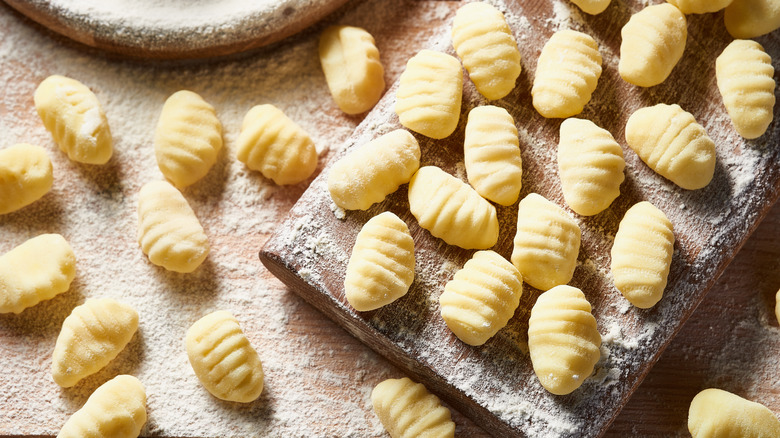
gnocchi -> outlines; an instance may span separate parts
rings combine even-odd
[[[337,161],[329,170],[327,183],[331,197],[336,205],[347,210],[365,210],[375,203],[380,202],[388,195],[397,190],[400,185],[407,183],[420,166],[420,148],[416,139],[407,130],[399,129],[383,135],[352,151]]]
[[[237,158],[249,168],[260,172],[263,176],[272,180],[279,185],[297,184],[309,178],[317,167],[318,157],[313,141],[306,131],[283,113],[280,109],[270,104],[264,104],[253,107],[244,117],[240,134],[237,141]]]
[[[724,20],[726,28],[731,35],[735,38],[745,39],[757,37],[772,32],[780,27],[780,3],[776,0],[733,0],[725,9]]]
[[[518,132],[512,117],[504,108],[493,106],[480,106],[472,109],[469,113],[465,130],[464,149],[464,160],[468,181],[482,197],[502,205],[510,205],[517,201],[522,185],[522,158],[519,146]]]
[[[186,90],[181,90],[170,96],[165,102],[155,131],[154,146],[157,163],[163,175],[179,189],[189,186],[204,177],[216,162],[223,144],[222,135],[222,126],[217,117],[214,108],[196,93]]]
[[[747,400],[735,394],[720,389],[710,388],[698,393],[691,402],[688,415],[688,428],[693,438],[725,438],[730,437],[751,438],[774,437],[780,436],[780,421],[771,410],[762,404]]]
[[[0,256],[0,313],[7,313],[12,312],[17,314],[28,308],[68,290],[76,272],[76,257],[71,247],[64,237],[58,234],[44,234],[30,239],[6,253]]]
[[[513,35],[502,13],[492,5],[484,2],[472,2],[459,8],[454,19],[451,36],[454,47],[476,88],[483,96],[490,100],[501,99],[511,92],[522,69],[520,53]]]
[[[590,99],[597,86],[602,70],[602,60],[596,41],[590,36],[581,32],[568,29],[556,32],[544,46],[538,60],[532,91],[532,105],[545,118],[564,118],[579,114]]]
[[[346,26],[331,26],[324,31],[319,40],[319,57],[329,90],[339,108],[347,114],[360,114],[372,108],[381,97],[385,87],[384,70],[380,60],[380,54],[370,33],[360,27]]]
[[[618,68],[620,76],[626,81],[634,85],[645,87],[650,87],[664,82],[683,55],[687,37],[687,24],[685,16],[677,7],[668,3],[649,6],[633,15],[621,30],[622,40],[620,48],[620,58]]]
[[[419,52],[408,61],[405,70],[401,75],[396,93],[395,111],[402,125],[410,130],[434,139],[442,139],[452,134],[457,126],[460,115],[463,83],[462,70],[460,63],[457,59],[447,54],[426,49]]]
[[[264,384],[264,376],[260,358],[241,329],[236,318],[227,311],[216,311],[205,316],[196,322],[188,329],[185,340],[187,353],[191,366],[203,386],[213,395],[222,400],[245,403],[256,400],[262,392]]]
[[[580,247],[581,231],[574,219],[560,207],[538,194],[532,193],[521,200],[518,207],[517,227],[511,261],[521,274],[526,283],[540,290],[547,290],[555,286],[568,283],[573,276]]]
[[[652,107],[648,107],[637,110],[629,118],[625,130],[627,144],[651,169],[684,189],[693,190],[705,187],[713,178],[716,160],[715,146],[703,127],[697,123],[693,115],[685,111],[678,105],[659,104]]]
[[[371,399],[374,411],[389,434],[393,438],[413,438],[422,437],[441,438],[454,437],[455,425],[451,418],[451,413],[447,408],[442,406],[438,398],[427,390],[424,385],[415,382],[405,377],[400,379],[388,379],[381,382],[372,390]]]
[[[601,338],[590,304],[580,289],[566,285],[559,285],[541,294],[532,308],[528,327],[528,348],[534,371],[543,387],[554,395],[567,395],[580,387],[586,378],[592,374],[595,365],[600,357]]]
[[[522,293],[522,277],[518,269],[495,251],[477,251],[445,286],[444,291],[439,297],[441,315],[450,330],[461,340],[469,345],[478,346],[486,342],[508,323],[518,306]]]
[[[118,355],[130,341],[138,327],[138,313],[130,306],[110,298],[89,299],[83,305],[77,306],[65,320],[55,345],[51,370],[54,381],[62,387],[72,387],[80,380],[99,371]]]
[[[625,162],[623,156],[622,149],[609,132],[588,120],[569,118],[561,124],[557,158],[562,190],[566,203],[577,213],[584,216],[595,215],[605,210],[620,194],[620,186],[624,180]]]
[[[737,132],[743,137],[749,139],[757,138],[764,134],[773,119],[773,110],[775,103],[774,88],[775,90],[774,71],[770,57],[759,43],[751,40],[735,40],[728,45],[716,60],[716,76],[718,87],[728,113]]]
[[[17,144],[0,151],[0,200],[0,215],[13,212],[33,203],[49,192],[53,184],[53,173],[52,164],[46,152],[42,147],[28,144]]]
[[[733,0],[666,0],[671,4],[677,7],[683,13],[687,15],[690,14],[702,14],[720,11],[729,5]]]
[[[408,196],[411,211],[422,228],[426,229],[435,237],[439,237],[447,243],[466,249],[487,249],[497,244],[499,228],[495,207],[483,198],[467,184],[434,166],[426,166],[419,169],[412,178],[409,185]]]
[[[106,116],[95,94],[86,86],[77,80],[58,75],[48,77],[40,83],[34,94],[35,107],[44,125],[60,148],[73,161],[89,164],[106,164],[113,154],[112,137]]]
[[[779,289],[776,295],[775,315],[778,322],[780,325],[780,289]]]
[[[209,250],[208,240],[194,212],[180,192],[167,181],[148,182],[142,187],[138,199],[138,241],[143,251],[152,263],[174,272],[187,273],[194,271],[207,257]]]
[[[594,15],[600,14],[602,12],[609,6],[611,0],[571,0],[576,5],[583,11],[589,14]]]

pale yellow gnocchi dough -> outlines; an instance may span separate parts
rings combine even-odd
[[[17,314],[28,308],[68,290],[76,272],[76,257],[69,243],[60,234],[44,234],[30,239],[6,253],[0,256],[0,313],[7,313],[12,312]]]
[[[559,285],[541,294],[531,310],[528,332],[528,347],[534,371],[543,387],[555,395],[569,394],[581,386],[584,380],[591,375],[600,355],[601,337],[598,331],[596,320],[591,313],[592,307],[580,289],[566,285]]]
[[[486,249],[495,245],[498,239],[499,227],[495,207],[483,198],[467,184],[435,166],[424,166],[412,178],[409,185],[408,196],[411,211],[422,228],[426,229],[434,236],[440,238],[449,244],[466,249]]]
[[[633,305],[639,308],[649,308],[655,305],[663,296],[672,259],[674,242],[673,225],[662,211],[647,201],[643,201],[632,206],[625,214],[619,225],[611,251],[611,270],[615,286]]]
[[[428,392],[424,385],[415,382],[405,377],[400,379],[387,379],[375,386],[371,394],[371,400],[374,411],[384,427],[392,438],[449,438],[454,437],[455,425],[452,421],[450,411],[442,405],[438,397]]]
[[[532,193],[521,200],[518,207],[517,227],[511,261],[521,274],[525,282],[540,290],[547,290],[555,286],[568,283],[573,276],[580,247],[581,229],[569,214],[560,207],[538,194]]]
[[[735,40],[726,47],[716,60],[716,79],[725,106],[735,128],[742,137],[749,139],[757,138],[764,134],[773,119],[773,110],[775,103],[775,91],[774,70],[770,57],[759,43],[751,40]]]
[[[342,111],[348,114],[359,114],[371,109],[381,97],[385,87],[384,70],[380,60],[380,56],[373,37],[364,29],[351,26],[331,26],[324,31],[319,40],[319,56],[329,89],[336,103]]]
[[[142,187],[138,199],[138,241],[143,251],[152,263],[174,272],[187,273],[194,271],[208,257],[209,245],[203,229],[194,212],[182,194],[167,181],[148,182]]]
[[[265,177],[280,185],[296,184],[309,178],[316,168],[318,159],[314,144],[308,133],[276,107],[270,104],[264,104],[253,107],[244,117],[240,134],[237,141],[237,158],[251,169],[258,171]]]
[[[701,125],[697,123],[693,115],[685,111],[678,105],[659,104],[652,107],[641,108],[630,116],[625,129],[626,143],[651,169],[684,189],[693,190],[703,188],[711,181],[714,174],[716,159],[715,145]]]
[[[567,29],[556,32],[545,45],[539,57],[532,90],[533,106],[545,118],[564,118],[579,114],[590,99],[597,86],[602,70],[602,59],[595,41],[592,37],[582,32]]]
[[[523,279],[518,269],[495,251],[477,251],[444,287],[444,291],[439,298],[441,315],[450,330],[461,340],[467,344],[477,346],[485,343],[508,323],[518,306],[523,291],[522,286]]]
[[[246,403],[256,400],[261,394],[264,386],[264,375],[260,358],[241,329],[236,318],[227,311],[216,311],[205,316],[196,322],[188,329],[185,342],[189,361],[201,384],[213,395],[222,400]]]
[[[776,415],[765,406],[720,389],[710,388],[698,393],[691,402],[688,415],[688,428],[693,438],[763,438],[780,437],[780,421]]]
[[[100,386],[90,396],[82,408],[75,412],[66,422],[56,438],[133,438],[138,437],[147,419],[146,406],[146,395],[144,386],[137,378],[129,375],[119,375]]]
[[[700,14],[716,12],[728,6],[733,0],[666,0],[671,4],[677,7],[685,14]]]
[[[406,68],[400,77],[396,95],[395,111],[402,125],[410,130],[434,139],[442,139],[453,133],[458,123],[461,107],[463,80],[461,64],[456,58],[444,53],[425,49],[419,52],[407,62]]]
[[[572,0],[572,2],[585,12],[592,15],[597,15],[604,11],[609,5],[611,0]]]
[[[71,387],[82,379],[99,371],[118,355],[130,341],[138,327],[138,313],[130,306],[110,298],[88,299],[84,304],[77,306],[65,320],[55,345],[51,370],[54,381],[62,387]]]
[[[724,19],[727,30],[734,38],[739,38],[744,39],[757,37],[772,32],[780,27],[780,1],[776,0],[733,0],[725,10]]]
[[[0,215],[16,211],[36,201],[48,193],[53,184],[53,173],[52,164],[46,152],[42,147],[28,144],[17,144],[0,151]]]
[[[648,87],[660,84],[667,78],[684,53],[687,36],[687,24],[685,16],[678,8],[668,3],[664,3],[647,7],[633,15],[621,30],[622,40],[620,48],[619,73],[624,80],[637,86]]]
[[[76,80],[54,74],[42,81],[35,91],[34,98],[35,107],[44,125],[60,148],[73,161],[90,164],[105,164],[111,157],[113,152],[111,132],[104,112],[95,94],[87,86]]]
[[[204,177],[215,163],[223,145],[222,126],[216,115],[215,109],[196,93],[182,89],[170,96],[165,102],[155,131],[154,142],[155,153],[158,165],[164,176],[180,189],[189,186]]]
[[[380,202],[388,195],[397,190],[399,186],[408,182],[419,167],[421,154],[419,144],[412,134],[405,130],[399,129],[383,135],[355,149],[337,161],[329,170],[327,183],[331,197],[336,205],[347,210],[365,210],[375,203]]]
[[[453,45],[477,90],[490,101],[502,98],[511,92],[521,71],[521,57],[515,39],[502,13],[492,5],[482,2],[471,2],[459,8],[453,21],[452,34]]]

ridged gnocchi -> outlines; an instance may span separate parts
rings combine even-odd
[[[144,386],[137,378],[129,375],[119,375],[97,388],[81,409],[75,412],[66,422],[56,438],[134,438],[138,437],[147,419],[146,406],[146,395]]]
[[[61,387],[71,387],[82,379],[99,371],[118,355],[131,340],[138,327],[138,313],[130,306],[110,298],[88,299],[84,304],[77,306],[65,320],[55,345],[51,370],[53,379]]]
[[[375,386],[371,394],[371,399],[374,411],[389,434],[393,438],[413,438],[422,437],[441,438],[454,437],[455,425],[452,421],[450,411],[444,407],[436,396],[428,392],[424,385],[415,382],[405,377],[400,379],[387,379]]]
[[[581,230],[573,218],[560,207],[538,194],[532,193],[521,200],[518,207],[517,227],[511,261],[521,274],[525,282],[539,290],[547,290],[555,286],[569,283],[575,269],[580,246]]]
[[[735,40],[726,47],[716,60],[716,77],[719,90],[728,113],[737,132],[743,137],[749,139],[757,138],[764,134],[773,119],[773,110],[775,103],[775,91],[774,70],[770,57],[759,43],[751,40]]]
[[[28,308],[68,290],[76,272],[76,257],[71,247],[64,237],[58,234],[44,234],[30,239],[6,253],[0,256],[0,313],[7,313],[12,312],[17,314]]]
[[[683,13],[687,15],[690,14],[700,14],[716,12],[728,6],[733,0],[667,0],[667,2],[677,7]]]
[[[377,309],[394,301],[406,294],[414,279],[415,269],[414,241],[405,222],[391,212],[383,212],[366,222],[357,236],[347,267],[344,284],[346,299],[352,307],[359,311],[368,311]]]
[[[419,52],[408,61],[405,70],[401,75],[396,93],[395,111],[401,124],[410,130],[434,139],[442,139],[452,134],[457,126],[460,115],[463,83],[463,77],[461,65],[457,59],[447,54],[426,49]]]
[[[237,158],[249,168],[258,171],[265,177],[280,185],[296,184],[309,178],[317,166],[318,158],[314,143],[308,133],[276,107],[270,104],[264,104],[252,107],[243,119],[241,131],[237,141]]]
[[[732,437],[747,438],[767,438],[780,436],[780,419],[770,410],[765,406],[759,403],[747,400],[730,392],[713,388],[709,388],[698,393],[691,402],[688,415],[688,429],[693,438],[728,438]]]
[[[594,15],[600,14],[602,12],[609,6],[611,0],[571,0],[576,5],[583,11],[589,14]]]
[[[407,130],[399,129],[383,135],[352,151],[337,161],[329,170],[327,183],[330,195],[336,205],[347,210],[365,210],[375,203],[380,202],[388,195],[397,190],[400,185],[408,183],[414,173],[419,169],[421,152],[417,140]]]
[[[179,189],[189,186],[204,177],[216,162],[223,144],[222,133],[222,126],[216,115],[215,109],[196,93],[186,90],[181,90],[171,95],[164,104],[154,135],[154,146],[157,163],[163,175]]]
[[[0,215],[13,212],[33,203],[49,192],[53,184],[53,170],[51,161],[43,147],[27,144],[17,144],[0,151],[0,201]]]
[[[372,108],[381,97],[385,87],[384,70],[380,60],[380,54],[370,33],[360,27],[346,26],[330,26],[322,34],[319,41],[319,56],[329,89],[334,100],[341,110],[347,114],[360,114]]]
[[[194,212],[180,192],[167,181],[148,182],[142,187],[138,199],[138,241],[143,251],[152,263],[174,272],[187,273],[194,271],[207,257],[209,250],[209,244],[203,229]]]
[[[675,239],[672,224],[663,212],[646,200],[631,207],[620,222],[611,251],[611,270],[615,286],[634,306],[645,309],[653,306],[662,298],[671,264]]]
[[[518,269],[495,251],[477,251],[444,287],[444,291],[439,298],[441,315],[450,330],[461,340],[469,345],[478,346],[486,342],[508,323],[518,306],[523,291],[522,286],[523,279]]]
[[[780,3],[775,0],[733,0],[725,9],[724,19],[726,28],[731,35],[735,38],[747,39],[757,37],[772,32],[780,27]]]
[[[480,106],[472,109],[469,113],[465,130],[464,149],[464,160],[468,181],[482,197],[502,205],[510,205],[517,201],[522,185],[522,158],[519,146],[518,132],[512,117],[504,108],[493,106]]]
[[[202,385],[214,396],[222,400],[245,403],[256,400],[261,394],[264,386],[264,375],[260,358],[241,329],[236,318],[227,311],[216,311],[205,316],[193,324],[188,330],[186,336],[186,349],[191,366]]]
[[[595,215],[605,210],[620,194],[620,186],[624,179],[625,162],[621,148],[609,131],[605,130],[588,120],[569,118],[561,124],[557,158],[562,190],[566,203],[577,213],[584,216]]]
[[[106,164],[113,154],[112,137],[106,116],[95,94],[86,86],[77,80],[58,75],[51,75],[41,82],[34,93],[34,101],[35,107],[44,125],[60,148],[73,161],[89,164]]]
[[[643,87],[650,87],[662,83],[669,75],[684,53],[687,36],[687,24],[685,16],[678,8],[668,3],[664,3],[646,7],[641,11],[633,15],[621,30],[622,40],[620,48],[620,58],[618,68],[620,76],[626,81],[632,84]]]
[[[601,336],[597,328],[597,323],[591,312],[592,307],[580,289],[566,285],[559,285],[541,294],[531,310],[528,332],[528,347],[534,371],[543,387],[555,395],[566,395],[580,387],[585,379],[592,374],[595,365],[600,357]]]
[[[482,2],[472,2],[459,8],[454,19],[451,36],[454,47],[476,88],[483,96],[490,100],[502,99],[511,92],[522,69],[520,53],[513,35],[502,13],[492,5]]]
[[[426,229],[434,236],[440,238],[449,244],[466,249],[487,249],[497,244],[499,228],[495,207],[483,198],[467,184],[434,166],[426,166],[419,169],[412,178],[409,185],[408,196],[411,211],[422,228]]]
[[[685,111],[678,105],[659,104],[652,107],[641,108],[630,116],[625,129],[625,135],[628,146],[654,171],[685,189],[692,190],[703,188],[711,181],[714,174],[716,159],[715,145],[701,125],[697,123],[693,115]]]
[[[544,46],[539,57],[532,90],[532,105],[545,118],[564,118],[579,114],[590,99],[597,86],[602,70],[602,60],[596,41],[590,36],[581,32],[568,29],[556,32]]]

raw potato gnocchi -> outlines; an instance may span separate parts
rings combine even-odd
[[[531,310],[528,332],[528,347],[534,371],[543,387],[555,395],[566,395],[580,387],[585,379],[592,374],[595,365],[600,357],[601,337],[597,329],[597,323],[591,312],[592,307],[580,289],[566,285],[559,285],[541,294]]]
[[[757,138],[764,134],[773,119],[773,110],[775,103],[775,91],[774,70],[770,57],[759,43],[751,40],[735,40],[727,46],[716,60],[716,75],[718,87],[728,113],[737,132],[743,137],[749,139]]]
[[[399,129],[383,135],[352,151],[337,161],[329,170],[327,183],[331,197],[336,205],[347,210],[365,210],[375,203],[381,202],[388,195],[397,190],[400,185],[408,183],[414,173],[419,169],[421,152],[417,141],[407,130]]]
[[[597,15],[604,11],[610,4],[610,0],[572,0],[572,2],[585,12],[592,15]]]
[[[685,111],[678,105],[659,104],[652,107],[641,108],[630,116],[625,129],[626,143],[651,169],[684,189],[693,190],[705,187],[712,180],[716,162],[716,154],[714,142],[709,138],[704,128],[697,123],[693,115]]]
[[[143,251],[152,263],[174,272],[187,273],[194,271],[208,257],[209,245],[203,229],[194,212],[182,194],[167,181],[148,182],[139,192],[138,209],[138,241]]]
[[[447,54],[430,50],[422,50],[407,62],[406,68],[400,77],[396,97],[395,111],[402,125],[410,130],[434,139],[442,139],[453,133],[458,123],[461,107],[463,80],[461,64],[457,59]]]
[[[568,29],[556,32],[544,46],[539,57],[532,90],[533,106],[545,118],[564,118],[579,114],[590,99],[597,86],[602,70],[602,60],[596,41],[587,34]]]
[[[130,306],[110,298],[89,299],[83,305],[77,306],[65,320],[55,345],[51,370],[53,379],[61,387],[72,387],[80,380],[99,371],[118,355],[131,340],[138,327],[138,313]]]
[[[690,403],[688,418],[688,428],[693,438],[728,438],[732,437],[747,438],[761,438],[780,437],[780,420],[764,405],[748,400],[726,391],[713,388],[709,388],[698,393]]]
[[[244,117],[240,134],[237,141],[237,158],[249,168],[260,172],[263,176],[272,180],[279,185],[297,184],[309,178],[316,168],[318,160],[317,151],[308,133],[301,127],[289,118],[278,108],[270,104],[254,106]]]
[[[643,87],[650,87],[662,83],[669,75],[684,53],[687,36],[687,23],[684,15],[678,8],[668,3],[664,3],[647,7],[630,18],[628,22],[621,30],[622,40],[620,48],[619,73],[624,80],[632,84]]]
[[[35,92],[34,97],[35,107],[44,125],[60,148],[73,161],[89,164],[104,164],[109,161],[113,152],[111,132],[104,112],[95,94],[86,86],[77,80],[53,74],[40,83]]]
[[[440,238],[449,244],[466,249],[486,249],[495,245],[498,239],[499,227],[495,207],[483,198],[467,184],[434,166],[421,167],[412,178],[409,185],[408,196],[411,211],[422,228],[426,229],[434,236]]]
[[[683,13],[687,15],[690,14],[700,14],[716,12],[728,6],[733,0],[667,0],[667,2],[677,7]]]
[[[480,106],[472,109],[469,113],[465,130],[464,151],[464,160],[468,181],[482,197],[505,206],[510,205],[517,201],[522,185],[522,158],[519,146],[518,132],[512,117],[504,108],[493,106]]]
[[[17,144],[0,151],[0,201],[0,215],[13,212],[33,203],[49,192],[53,184],[53,171],[52,164],[46,152],[42,147],[28,144]]]
[[[450,330],[461,340],[469,345],[478,346],[483,344],[504,327],[513,316],[522,295],[522,277],[519,270],[495,251],[477,251],[444,287],[444,291],[439,298],[441,315]]]
[[[17,314],[28,308],[68,290],[76,272],[76,260],[74,252],[68,242],[60,234],[44,234],[30,239],[6,253],[0,256],[0,313],[7,313],[12,312]]]
[[[119,375],[97,388],[84,405],[68,419],[58,434],[56,438],[133,438],[138,437],[147,419],[146,406],[146,395],[144,386],[137,378],[129,375]]]
[[[450,412],[447,408],[442,406],[438,398],[427,390],[424,385],[415,382],[405,377],[400,379],[388,379],[376,385],[371,394],[371,399],[374,411],[389,434],[393,438],[416,438],[420,437],[441,438],[454,437],[455,425],[452,421]]]
[[[362,228],[357,237],[347,266],[344,285],[346,298],[352,307],[359,311],[374,310],[390,303],[405,295],[414,279],[415,269],[414,241],[405,222],[391,212],[384,212],[370,219]]]
[[[772,32],[780,27],[780,3],[776,0],[733,0],[730,5],[726,7],[724,17],[725,25],[729,33],[735,38],[747,39],[757,37]]]
[[[215,311],[197,321],[188,329],[185,342],[189,361],[196,375],[204,387],[213,395],[222,400],[245,403],[256,400],[262,392],[264,384],[264,376],[260,358],[241,329],[236,318],[227,311]]]
[[[454,19],[451,38],[456,51],[479,93],[491,101],[502,98],[511,92],[521,71],[521,57],[515,39],[502,13],[492,5],[482,2],[472,2],[459,8]]]
[[[511,260],[526,282],[532,286],[543,291],[569,282],[573,276],[580,247],[581,229],[569,214],[560,207],[538,194],[532,193],[521,200],[518,207],[517,228]]]
[[[380,56],[373,37],[364,29],[351,26],[331,26],[324,31],[319,40],[319,56],[329,89],[334,100],[341,110],[347,114],[360,114],[372,108],[381,97],[385,87],[384,70],[380,60]]]
[[[155,153],[158,165],[163,175],[179,189],[189,186],[204,177],[215,163],[223,144],[222,135],[222,126],[213,107],[197,94],[186,90],[181,90],[170,96],[165,102],[155,131],[154,142]]]

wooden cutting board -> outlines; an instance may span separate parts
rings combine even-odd
[[[617,73],[621,26],[645,3],[640,1],[613,2],[606,12],[595,17],[579,13],[568,2],[535,0],[528,2],[498,2],[516,36],[523,59],[523,71],[512,94],[495,103],[511,112],[519,129],[524,171],[522,196],[538,192],[569,211],[582,229],[582,244],[572,284],[583,290],[591,304],[603,338],[602,356],[593,375],[573,394],[557,397],[545,391],[534,376],[527,350],[527,327],[529,312],[540,292],[527,285],[518,310],[509,325],[482,347],[471,347],[459,341],[445,326],[439,314],[438,297],[444,285],[474,252],[451,247],[419,227],[408,209],[406,186],[366,211],[341,212],[330,200],[326,184],[328,166],[310,186],[259,254],[264,264],[286,284],[337,323],[496,436],[595,436],[603,433],[680,328],[780,194],[780,133],[775,122],[759,140],[746,141],[736,134],[723,107],[713,76],[715,59],[732,39],[723,26],[723,13],[690,16],[686,54],[665,83],[647,90],[626,84]],[[580,115],[609,130],[623,147],[627,165],[620,196],[607,211],[592,217],[577,216],[563,203],[555,156],[560,120],[544,120],[531,106],[530,90],[540,49],[553,32],[564,27],[584,31],[598,40],[605,67],[592,101]],[[624,126],[634,110],[658,103],[677,103],[696,117],[716,143],[718,160],[713,181],[704,189],[686,192],[653,172],[624,143]],[[415,281],[406,297],[377,311],[358,313],[347,304],[342,287],[346,265],[356,234],[369,218],[383,211],[392,211],[408,223],[416,244],[417,269]],[[664,211],[674,225],[676,240],[669,282],[662,301],[651,310],[633,309],[613,286],[609,272],[609,251],[620,219],[629,207],[646,199]],[[454,134],[443,140],[432,140],[416,134],[422,150],[422,165],[435,165],[465,180],[462,151],[465,117],[471,108],[488,103],[477,93],[466,75],[460,124]],[[401,127],[393,110],[397,82],[357,129],[331,163],[350,150],[386,132]],[[517,215],[516,205],[497,208],[502,231],[494,250],[508,258],[511,253]],[[776,33],[758,39],[776,62],[780,57],[780,42]],[[448,29],[443,28],[432,48],[453,54]]]

